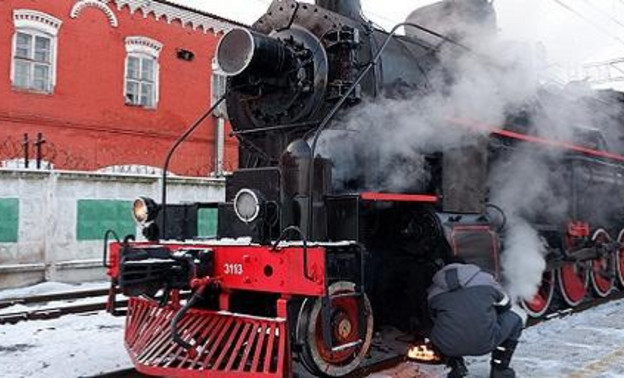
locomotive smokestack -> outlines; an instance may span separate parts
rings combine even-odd
[[[316,5],[344,16],[358,21],[361,17],[361,0],[316,0]]]
[[[227,76],[235,76],[245,73],[255,73],[264,76],[274,76],[284,72],[290,69],[294,66],[295,58],[292,50],[277,40],[262,34],[242,28],[238,28],[232,30],[222,37],[217,48],[217,63]]]

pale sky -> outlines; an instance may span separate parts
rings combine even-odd
[[[584,63],[624,57],[624,0],[495,0],[501,32],[508,39],[536,43],[540,42],[545,46],[550,62],[566,70],[572,69]],[[249,24],[253,22],[268,9],[271,0],[172,0],[179,3]],[[365,16],[387,29],[404,19],[412,10],[435,1],[429,0],[362,0]],[[582,18],[573,13],[581,14]]]

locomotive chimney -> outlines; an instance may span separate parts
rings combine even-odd
[[[271,76],[278,75],[289,70],[294,66],[296,59],[291,49],[279,41],[268,36],[249,30],[241,28],[235,28],[223,36],[217,48],[216,59],[219,66],[227,76],[235,76],[245,73],[258,73],[264,76]]]
[[[361,0],[316,0],[316,5],[344,16],[351,19],[356,20],[361,19]]]

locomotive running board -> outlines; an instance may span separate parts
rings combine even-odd
[[[185,341],[195,346],[194,351],[188,351],[173,341],[170,323],[180,307],[175,306],[158,307],[157,303],[139,298],[130,298],[125,334],[125,344],[137,371],[151,375],[174,377],[283,377],[291,374],[287,356],[288,348],[288,333],[286,320],[239,315],[230,313],[191,309],[179,323],[179,333]]]

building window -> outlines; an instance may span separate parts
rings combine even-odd
[[[47,14],[31,10],[14,10],[13,17],[15,31],[13,42],[13,53],[11,77],[13,87],[45,93],[52,93],[56,83],[56,63],[58,31],[61,25],[61,21]]]
[[[160,53],[162,49],[162,44],[154,40],[144,37],[128,37],[126,40],[126,47],[127,55],[125,69],[125,75],[124,96],[126,104],[148,108],[156,108],[158,103],[159,83],[159,66],[158,61]]]

